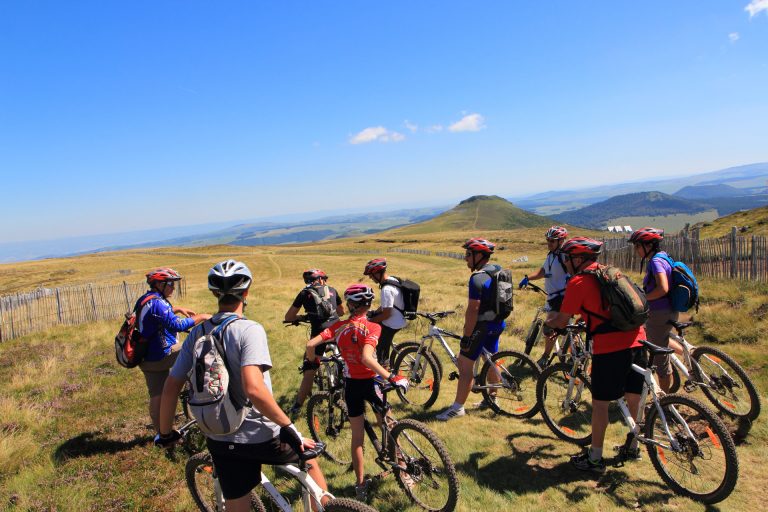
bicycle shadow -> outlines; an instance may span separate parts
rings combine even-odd
[[[53,460],[55,464],[59,465],[64,463],[71,459],[103,454],[113,454],[132,449],[138,446],[145,445],[152,442],[153,437],[150,435],[139,435],[130,440],[126,441],[114,439],[110,439],[105,433],[98,431],[94,431],[80,434],[64,442],[55,449],[53,456]]]

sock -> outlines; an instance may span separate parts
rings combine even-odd
[[[454,402],[451,407],[455,410],[459,410],[463,409],[463,404],[459,404],[458,402]]]
[[[598,447],[591,447],[589,451],[589,459],[594,462],[595,462],[599,461],[602,457],[603,448],[602,447],[596,448]]]

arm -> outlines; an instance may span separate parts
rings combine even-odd
[[[392,314],[393,309],[395,309],[391,307],[385,308],[379,308],[378,313],[369,320],[375,323],[380,323],[389,318]]]
[[[646,297],[647,300],[655,300],[661,298],[665,296],[669,293],[669,285],[666,272],[654,273],[655,282],[655,286],[654,290],[647,294]]]
[[[548,321],[545,321],[545,324],[553,328],[557,329],[561,329],[567,326],[572,315],[568,313],[560,311],[554,318]]]
[[[535,280],[543,278],[545,274],[545,270],[542,266],[536,273],[529,275],[528,276],[528,280]]]
[[[467,307],[465,313],[465,319],[463,329],[463,336],[467,337],[471,336],[477,323],[477,319],[479,315],[480,304],[481,300],[469,299]]]
[[[192,310],[188,308],[178,307],[173,307],[173,313],[176,314],[180,314],[186,317],[191,317],[195,315],[196,313]]]
[[[191,317],[181,319],[175,316],[172,308],[163,305],[159,305],[160,309],[155,309],[156,305],[152,304],[153,309],[150,312],[161,324],[165,329],[171,332],[179,332],[188,330],[191,327],[211,318],[211,315],[207,314],[196,314]]]
[[[174,418],[179,394],[184,384],[184,380],[179,379],[169,375],[166,379],[161,397],[160,413],[159,418],[159,434],[166,435],[170,433],[172,428]]]
[[[305,356],[308,361],[315,361],[316,357],[315,351],[315,347],[327,340],[323,339],[322,335],[318,335],[308,340],[306,347],[306,352]]]
[[[381,366],[378,362],[375,353],[375,346],[365,343],[362,348],[362,363],[367,367],[377,373],[381,377],[387,380],[392,373]]]
[[[284,319],[287,322],[293,322],[297,320],[298,314],[300,310],[300,308],[292,305],[286,313]]]

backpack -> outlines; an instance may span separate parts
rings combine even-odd
[[[336,316],[336,305],[333,304],[332,297],[329,286],[325,285],[321,286],[308,286],[306,289],[313,300],[315,305],[315,311],[308,311],[307,314],[313,319],[321,321],[325,321],[334,316]]]
[[[400,289],[403,300],[404,308],[402,309],[395,307],[406,319],[411,320],[416,318],[416,313],[418,310],[418,306],[420,295],[420,286],[415,282],[408,279],[403,279],[396,277],[392,277],[383,284],[386,285],[390,285]]]
[[[668,295],[671,305],[672,310],[680,312],[687,312],[690,308],[695,307],[698,313],[699,301],[699,290],[696,278],[690,268],[681,261],[676,261],[666,254],[657,254],[653,257],[658,257],[664,260],[670,265],[672,269]]]
[[[610,318],[585,310],[588,314],[603,319],[605,322],[593,330],[588,328],[590,334],[604,333],[622,331],[632,331],[643,325],[648,320],[649,310],[644,292],[616,267],[599,265],[597,269],[582,272],[595,276],[599,285],[602,303],[610,312]]]
[[[491,292],[488,299],[485,304],[481,304],[478,321],[500,321],[506,319],[510,315],[513,310],[513,291],[514,287],[511,270],[502,268],[494,264],[492,269],[485,268],[478,271],[486,273],[490,276],[492,281],[490,286]]]
[[[188,403],[190,412],[203,432],[209,435],[228,435],[239,429],[249,411],[250,403],[238,398],[229,391],[231,371],[224,348],[223,335],[227,327],[240,317],[233,315],[223,320],[221,324],[215,326],[210,333],[206,334],[203,326],[203,335],[196,339],[192,348],[193,366],[188,378],[189,382],[189,398]]]
[[[137,314],[148,302],[159,297],[154,294],[150,294],[136,304],[133,310],[125,314],[125,319],[115,338],[115,350],[117,362],[122,366],[126,368],[132,368],[141,363],[146,356],[148,349],[148,340],[142,336],[140,331],[137,328]]]

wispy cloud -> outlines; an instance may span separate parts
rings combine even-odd
[[[432,125],[425,130],[429,133],[437,133],[443,131],[444,127],[443,126],[439,124],[434,124],[436,125]]]
[[[349,142],[352,144],[361,144],[375,142],[380,142],[384,143],[389,142],[399,142],[405,139],[404,135],[395,131],[391,131],[382,126],[378,126],[376,127],[370,127],[366,128],[350,138]]]
[[[728,37],[731,43],[734,43],[740,39],[740,36],[738,32],[728,33]]]
[[[404,125],[411,133],[415,133],[418,129],[418,125],[415,124],[410,122],[409,120],[404,120]]]
[[[460,120],[452,124],[447,129],[452,132],[475,132],[485,128],[484,124],[485,120],[483,116],[476,113],[466,115]]]
[[[749,12],[751,18],[757,15],[763,11],[768,11],[768,0],[751,0],[749,4],[745,7],[745,11]]]

